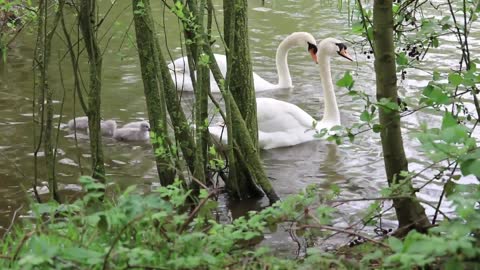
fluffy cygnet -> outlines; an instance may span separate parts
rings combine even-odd
[[[149,133],[150,129],[150,125],[146,122],[142,122],[136,127],[123,127],[115,130],[113,137],[117,140],[124,141],[145,141],[150,139]]]
[[[107,120],[105,121],[101,121],[101,132],[102,136],[106,136],[111,137],[113,136],[115,131],[117,127],[116,121],[114,120]]]
[[[74,129],[81,130],[86,130],[88,127],[88,117],[86,116],[82,116],[84,117],[76,117],[76,118],[69,121],[67,125],[70,130],[76,130]]]
[[[147,123],[145,124],[149,125],[147,121],[137,121],[135,122],[131,122],[126,124],[121,128],[140,128],[140,127],[142,123]]]
[[[74,130],[86,130],[88,133],[88,117],[84,116],[85,117],[78,117],[69,121],[68,124],[69,129],[73,131]],[[117,125],[115,120],[107,120],[103,121],[103,119],[100,124],[101,126],[101,132],[102,136],[107,136],[112,137],[116,129]]]

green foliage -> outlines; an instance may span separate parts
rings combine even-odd
[[[438,162],[449,158],[461,161],[462,172],[466,175],[472,173],[479,177],[480,175],[477,168],[471,164],[478,164],[479,158],[478,150],[476,147],[476,140],[471,137],[467,127],[463,124],[459,123],[458,118],[453,115],[449,112],[445,112],[441,127],[428,129],[424,127],[423,132],[416,133],[416,136],[420,141],[425,152],[433,161]]]
[[[411,269],[417,267],[424,267],[428,264],[437,264],[444,265],[446,269],[464,269],[466,264],[471,260],[477,260],[480,255],[480,247],[476,244],[475,234],[477,234],[480,222],[480,212],[477,205],[480,198],[480,190],[478,185],[457,185],[454,192],[448,197],[455,205],[457,217],[451,220],[445,220],[438,226],[431,229],[428,234],[422,234],[415,231],[410,232],[403,241],[395,238],[389,238],[388,242],[394,253],[386,257],[384,261],[384,266],[402,269]]]
[[[0,0],[0,56],[3,60],[4,64],[7,60],[7,53],[9,45],[17,36],[17,33],[30,22],[37,19],[37,7],[32,5],[32,1],[12,0],[7,1],[5,0]]]
[[[70,204],[60,204],[53,202],[46,204],[34,204],[32,222],[25,222],[22,230],[14,230],[6,238],[2,248],[4,257],[13,259],[0,259],[0,268],[5,269],[69,269],[73,268],[90,269],[101,269],[105,266],[109,269],[141,268],[170,269],[223,269],[227,267],[250,269],[263,268],[264,265],[276,265],[278,269],[294,269],[296,265],[309,268],[308,263],[341,264],[335,257],[325,255],[309,259],[304,262],[290,261],[274,257],[268,249],[262,248],[252,250],[248,248],[248,244],[258,242],[269,227],[274,229],[279,222],[297,220],[297,226],[312,222],[310,216],[303,215],[307,209],[318,202],[318,188],[311,187],[304,193],[286,198],[280,202],[259,212],[252,212],[247,216],[237,218],[230,224],[221,224],[213,219],[212,211],[217,208],[217,203],[210,199],[210,193],[204,190],[200,191],[199,200],[203,201],[201,209],[194,212],[188,211],[191,192],[183,189],[180,180],[167,187],[161,187],[147,195],[140,194],[135,187],[127,188],[117,199],[100,202],[96,197],[95,190],[104,186],[87,177],[82,177],[81,181],[87,193],[84,197]],[[334,208],[320,206],[309,213],[323,224],[330,224]],[[247,260],[251,263],[243,265]]]
[[[201,190],[198,197],[201,207],[193,212],[188,211],[191,192],[183,189],[180,180],[167,187],[161,187],[147,195],[140,194],[134,186],[128,188],[115,199],[100,202],[93,193],[104,186],[87,177],[82,177],[81,181],[87,193],[84,197],[70,204],[59,204],[55,202],[33,205],[31,223],[27,221],[5,237],[2,249],[4,259],[0,261],[1,269],[101,269],[105,266],[109,269],[140,268],[167,269],[262,269],[270,265],[275,269],[315,269],[322,268],[351,269],[352,258],[344,259],[354,250],[343,248],[344,255],[340,256],[314,248],[309,248],[303,260],[284,259],[276,256],[267,248],[250,246],[261,240],[265,232],[276,230],[279,224],[286,222],[292,223],[297,237],[327,237],[331,234],[316,233],[315,226],[330,225],[337,209],[320,204],[338,197],[341,191],[338,186],[333,185],[321,193],[316,186],[310,186],[302,193],[289,197],[259,212],[251,212],[246,216],[240,217],[227,224],[221,224],[214,220],[212,213],[218,206],[216,202],[210,199],[212,193]],[[480,190],[478,186],[466,185],[453,185],[448,197],[454,204],[457,218],[445,221],[425,234],[410,232],[404,240],[391,237],[386,242],[391,249],[367,246],[357,249],[358,253],[353,259],[354,268],[368,268],[377,267],[403,269],[410,269],[434,264],[443,265],[447,268],[464,266],[480,255],[480,248],[474,244],[480,218],[477,203],[480,199]],[[370,206],[370,215],[377,215],[381,209],[381,202],[377,201]],[[397,192],[383,192],[391,196]]]
[[[336,85],[340,87],[345,87],[349,90],[351,90],[354,84],[354,80],[349,71],[346,71],[344,75],[341,79],[337,81]]]

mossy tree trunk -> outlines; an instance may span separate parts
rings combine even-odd
[[[196,163],[195,150],[196,148],[192,133],[192,129],[183,110],[179,97],[177,95],[177,91],[174,83],[172,79],[160,46],[158,39],[155,39],[155,45],[158,56],[159,68],[163,83],[163,88],[167,97],[165,101],[167,106],[168,113],[172,123],[175,136],[177,143],[180,147],[184,158],[190,171],[194,172]]]
[[[183,18],[183,24],[185,39],[190,41],[186,44],[188,63],[190,70],[196,70],[196,77],[194,72],[190,73],[195,92],[194,119],[196,128],[195,131],[196,144],[195,153],[196,158],[195,168],[193,172],[194,177],[200,181],[205,182],[205,178],[207,171],[207,151],[209,136],[207,125],[208,117],[208,94],[210,86],[210,80],[208,62],[203,51],[203,46],[208,40],[205,31],[204,15],[206,10],[206,1],[202,0],[198,1],[194,0],[188,0],[185,14],[192,14],[193,16],[189,18]]]
[[[163,88],[163,80],[160,71],[157,49],[155,45],[156,34],[149,0],[132,0],[134,21],[138,51],[140,62],[148,115],[154,135],[152,139],[158,172],[160,179],[160,183],[165,186],[173,183],[175,176],[175,170],[176,166],[172,149],[171,141],[168,134],[167,121],[167,112],[165,100],[165,92]]]
[[[48,3],[45,1],[40,1],[39,6],[38,27],[34,60],[34,67],[36,74],[36,78],[35,93],[39,92],[38,101],[39,109],[38,114],[42,116],[39,121],[41,125],[40,140],[36,142],[35,163],[40,146],[43,142],[47,174],[47,179],[50,191],[51,198],[59,202],[58,189],[55,174],[54,136],[54,131],[53,120],[54,112],[53,101],[54,91],[49,85],[49,64],[51,48],[51,42],[62,14],[61,11],[63,7],[64,1],[60,1],[56,11],[54,19],[50,26],[48,20]]]
[[[88,109],[86,113],[88,118],[91,155],[92,163],[92,177],[105,184],[105,170],[102,145],[100,124],[101,118],[100,112],[101,104],[101,93],[102,57],[96,36],[97,23],[96,22],[96,0],[80,0],[79,23],[86,50],[88,54],[89,74]]]
[[[175,85],[171,77],[170,72],[166,64],[166,60],[164,56],[158,39],[154,39],[155,43],[154,43],[158,57],[159,76],[161,76],[165,93],[166,99],[165,99],[167,110],[171,120],[176,142],[179,146],[187,165],[188,168],[192,173],[195,169],[196,160],[195,151],[196,147],[191,127],[181,105],[180,97],[179,99]]]
[[[227,123],[229,142],[229,178],[227,182],[227,187],[232,194],[241,199],[251,197],[262,196],[257,184],[261,186],[263,190],[268,196],[271,202],[279,200],[265,173],[259,158],[258,145],[256,103],[249,47],[247,8],[247,0],[224,0],[224,33],[227,49],[227,90],[224,94],[227,112]]]
[[[384,98],[394,101],[397,101],[397,84],[395,56],[393,37],[393,21],[392,0],[375,0],[373,15],[375,56],[375,66],[377,90],[377,100]],[[408,164],[404,150],[401,130],[399,113],[396,111],[387,111],[382,109],[379,113],[380,119],[380,123],[383,128],[381,132],[381,138],[384,157],[384,162],[389,185],[400,183],[405,187],[412,191],[412,196],[414,196],[413,188],[410,182],[406,183],[401,182],[410,180],[401,176],[401,171],[408,171]],[[430,225],[424,209],[414,197],[403,199],[394,199],[393,203],[399,223],[399,228],[406,229],[414,228],[421,231]]]

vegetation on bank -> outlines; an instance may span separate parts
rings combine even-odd
[[[354,85],[354,79],[348,71],[336,85],[347,88],[352,99],[365,105],[358,122],[349,127],[339,127],[317,135],[339,143],[348,138],[353,143],[358,134],[373,131],[381,134],[388,186],[378,197],[339,199],[340,190],[333,188],[328,192],[312,187],[297,195],[279,200],[261,165],[256,134],[254,96],[249,55],[246,0],[224,0],[224,14],[229,14],[222,41],[226,48],[230,71],[224,79],[216,66],[210,46],[216,41],[211,34],[215,11],[211,0],[163,2],[177,17],[183,31],[190,68],[198,70],[197,86],[194,121],[197,129],[192,129],[177,99],[176,91],[165,62],[154,25],[150,0],[132,0],[134,24],[150,123],[156,123],[153,143],[161,187],[146,196],[132,186],[117,196],[105,196],[105,171],[99,130],[102,56],[96,40],[104,20],[97,15],[97,1],[81,0],[78,9],[64,7],[76,2],[60,0],[53,8],[43,1],[33,11],[37,32],[34,70],[37,81],[33,103],[35,162],[40,149],[44,149],[51,201],[32,204],[31,218],[25,218],[5,233],[0,261],[2,269],[267,269],[364,269],[375,268],[476,269],[480,260],[480,238],[479,185],[465,184],[458,180],[466,176],[480,178],[480,151],[475,134],[480,118],[480,106],[478,100],[480,77],[476,64],[480,62],[470,51],[469,42],[471,27],[478,17],[480,1],[445,1],[450,15],[426,17],[421,11],[425,3],[431,3],[435,11],[441,8],[434,3],[411,1],[381,1],[348,3],[357,19],[352,28],[375,59],[377,85],[376,98]],[[62,202],[56,191],[57,184],[55,162],[59,133],[54,117],[53,92],[48,71],[51,42],[55,34],[64,37],[75,80],[72,95],[78,98],[90,122],[91,164],[92,178],[82,177],[85,195],[72,203]],[[420,100],[405,100],[398,96],[397,77],[405,78],[407,69],[416,67],[431,49],[437,48],[443,35],[449,35],[459,41],[459,66],[431,68],[432,80],[423,88]],[[221,171],[227,192],[233,197],[244,198],[266,194],[274,205],[227,223],[219,223],[216,218],[218,189],[204,190],[212,168],[220,163],[230,171]],[[442,114],[442,122],[435,126],[423,124],[415,135],[432,164],[418,172],[409,171],[403,148],[400,119],[426,109]],[[208,91],[209,69],[214,73],[226,103],[225,119],[229,140],[227,161],[217,160],[217,153],[208,146],[206,109],[209,101],[218,104]],[[265,234],[276,229],[287,230],[302,250],[299,258],[286,259],[265,247],[256,246]],[[340,227],[335,224],[336,206],[356,200],[373,201],[363,218],[350,227]],[[329,253],[314,246],[318,239],[327,239],[334,234],[343,234],[352,239],[350,245]],[[392,201],[400,228],[390,234],[378,224],[385,212],[384,201]],[[435,205],[417,198],[416,193],[435,181],[444,187]],[[76,14],[79,33],[66,27],[64,14]],[[445,198],[455,205],[455,215],[447,216],[440,210]],[[363,233],[355,226],[378,226],[377,236]],[[426,170],[435,171],[431,178],[420,185],[414,182]],[[88,70],[80,71],[81,52],[89,58]],[[430,221],[423,209],[426,205],[436,210]],[[79,77],[82,72],[89,74],[88,83],[81,85]],[[14,10],[10,4],[22,1],[0,1],[0,5]],[[1,42],[5,59],[8,44],[2,35]],[[167,118],[172,119],[173,133],[166,126]],[[35,167],[34,190],[39,176]]]
[[[190,203],[191,191],[184,190],[180,181],[166,187],[160,187],[149,194],[140,194],[134,186],[128,188],[117,196],[98,202],[104,193],[97,191],[106,187],[88,177],[81,177],[85,195],[72,203],[60,204],[54,202],[32,205],[31,215],[5,235],[1,250],[0,268],[5,269],[361,269],[380,268],[411,269],[416,267],[434,269],[476,269],[480,255],[480,246],[476,239],[480,215],[476,205],[480,198],[479,188],[470,186],[458,187],[448,196],[456,208],[456,217],[444,220],[425,234],[412,231],[402,240],[387,235],[374,237],[365,235],[351,228],[341,228],[332,224],[337,209],[331,206],[338,194],[334,191],[321,195],[315,187],[310,187],[304,192],[286,198],[259,212],[250,212],[247,216],[237,218],[230,223],[220,223],[216,214],[218,190],[200,190],[197,204]],[[284,230],[300,238],[322,237],[327,238],[334,234],[342,233],[352,240],[351,244],[336,251],[326,252],[314,247],[307,248],[301,257],[287,259],[284,254],[277,254],[267,247],[258,246],[264,235],[276,230]],[[472,188],[478,192],[471,192]]]

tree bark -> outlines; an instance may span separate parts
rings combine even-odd
[[[229,141],[229,177],[227,183],[227,189],[238,198],[258,197],[263,195],[258,186],[259,184],[272,202],[279,200],[264,171],[259,157],[258,142],[258,134],[255,91],[253,81],[252,67],[250,59],[248,32],[247,0],[224,0],[224,33],[227,49],[227,61],[228,65],[226,82],[227,88],[224,94],[227,112],[227,129]]]
[[[157,49],[155,45],[156,35],[151,8],[149,0],[132,0],[134,21],[138,51],[140,62],[148,115],[151,126],[154,136],[152,140],[156,161],[157,170],[160,179],[160,183],[164,186],[174,183],[176,165],[174,161],[174,156],[172,149],[171,141],[168,134],[167,121],[167,113],[165,99],[165,92],[163,88],[163,79],[160,72]]]
[[[53,100],[54,91],[49,86],[49,71],[48,73],[51,47],[51,41],[58,25],[61,15],[61,11],[64,2],[60,0],[59,6],[55,14],[54,20],[49,31],[47,31],[48,25],[48,4],[44,1],[39,1],[39,13],[38,26],[34,65],[38,75],[35,88],[41,92],[38,101],[41,109],[38,114],[42,114],[41,120],[43,141],[47,174],[47,180],[50,191],[51,199],[60,202],[55,174],[54,136],[53,117],[54,113]],[[41,138],[38,147],[42,142]],[[37,151],[35,151],[35,159]]]
[[[207,171],[206,161],[209,138],[208,127],[208,94],[210,86],[210,78],[208,64],[202,61],[201,57],[205,55],[203,51],[203,46],[207,41],[204,24],[204,17],[206,4],[205,0],[200,0],[198,5],[197,0],[187,0],[188,12],[192,13],[195,19],[196,27],[190,30],[188,25],[184,24],[185,38],[191,40],[190,45],[187,45],[187,51],[191,52],[187,56],[190,70],[197,70],[196,82],[194,72],[189,73],[194,84],[195,96],[194,116],[195,124],[196,149],[195,167],[193,174],[195,178],[204,182]]]
[[[158,55],[158,59],[160,70],[160,75],[162,78],[165,94],[167,97],[166,102],[168,113],[172,122],[176,140],[179,145],[188,167],[192,173],[195,169],[196,162],[195,153],[196,148],[191,128],[181,105],[180,99],[178,97],[175,85],[172,79],[160,46],[158,39],[155,39],[155,45]]]
[[[381,136],[385,167],[389,185],[400,183],[410,191],[412,192],[412,198],[398,199],[393,199],[393,205],[395,209],[400,228],[414,228],[420,231],[429,226],[430,224],[423,208],[415,198],[412,186],[409,179],[405,178],[399,174],[403,171],[408,171],[408,164],[404,150],[400,124],[400,119],[398,111],[388,111],[381,109],[379,114],[382,127]],[[397,101],[397,84],[395,56],[393,37],[393,21],[392,0],[375,0],[373,13],[375,64],[377,91],[377,100],[384,98],[394,101]],[[408,184],[403,182],[408,180]]]
[[[89,64],[89,82],[88,105],[87,117],[88,117],[90,144],[92,164],[92,177],[105,184],[105,170],[102,145],[101,140],[101,132],[100,125],[101,117],[100,113],[101,103],[101,87],[102,57],[95,34],[97,24],[95,11],[96,7],[96,0],[82,0],[80,4],[79,21],[80,27],[84,41],[86,50],[88,54]]]

